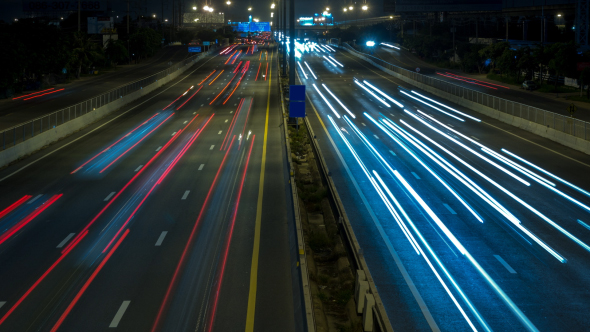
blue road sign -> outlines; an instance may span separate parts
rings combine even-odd
[[[290,101],[305,101],[305,85],[290,85],[289,92],[289,97]]]
[[[296,118],[300,117],[304,117],[306,116],[305,107],[305,102],[303,101],[290,101],[289,106],[289,117],[293,117]]]
[[[191,53],[199,53],[201,52],[201,48],[200,46],[196,47],[192,46],[193,47],[188,47],[188,52]]]
[[[209,46],[210,44],[210,42],[208,41],[204,41],[202,44],[205,46]]]

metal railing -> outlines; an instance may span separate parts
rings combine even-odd
[[[0,134],[0,146],[2,150],[12,147],[34,137],[39,134],[68,122],[124,97],[174,73],[192,62],[195,62],[209,53],[209,52],[198,54],[176,63],[172,64],[169,68],[147,77],[141,79],[134,82],[123,85],[97,96],[79,103],[42,116],[29,121],[1,131]]]
[[[344,48],[351,53],[355,54],[376,66],[386,69],[415,81],[432,87],[450,94],[513,116],[518,117],[549,128],[586,140],[590,140],[590,123],[570,117],[562,115],[535,107],[501,98],[467,88],[445,81],[411,71],[389,63],[373,56],[357,51],[352,47],[346,43],[342,43]]]

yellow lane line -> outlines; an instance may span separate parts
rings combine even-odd
[[[262,161],[260,175],[259,188],[255,226],[252,260],[250,276],[250,283],[245,332],[254,332],[254,324],[257,288],[257,280],[258,264],[260,245],[261,220],[264,184],[267,142],[269,113],[271,90],[272,65],[270,67],[267,106],[266,111],[266,115],[263,144]],[[274,50],[271,54],[271,62],[274,54]]]

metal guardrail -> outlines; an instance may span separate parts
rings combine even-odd
[[[175,72],[190,63],[193,62],[209,53],[205,52],[188,58],[174,64],[170,67],[157,73],[134,82],[123,85],[97,96],[74,105],[59,110],[7,129],[0,132],[0,146],[2,150],[12,147],[34,137],[39,134],[50,129],[57,127],[108,104],[120,99],[149,85]]]
[[[357,51],[352,47],[346,43],[342,43],[347,51],[366,57],[368,61],[392,71],[417,82],[431,86],[437,89],[453,95],[516,117],[524,119],[585,140],[590,140],[590,123],[570,117],[562,115],[535,107],[501,98],[467,88],[429,76],[417,73],[389,63],[373,56]]]

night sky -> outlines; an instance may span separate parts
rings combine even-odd
[[[259,21],[269,21],[271,11],[270,7],[272,0],[234,0],[227,11],[226,0],[211,0],[207,3],[214,8],[216,12],[222,12],[226,13],[226,19],[234,21],[245,21],[249,18],[247,9],[250,5],[253,9],[252,12],[253,17],[261,20]],[[296,17],[305,16],[310,16],[316,13],[322,12],[327,7],[329,7],[334,16],[336,21],[347,19],[356,19],[356,13],[349,15],[351,17],[345,17],[342,8],[356,2],[349,0],[295,0],[295,11]],[[159,18],[162,12],[162,0],[131,0],[131,5],[132,17],[136,15],[149,15],[156,14]],[[22,11],[22,0],[0,0],[0,19],[6,21],[10,21],[16,18],[26,16]],[[366,17],[382,15],[382,0],[366,0],[370,10],[366,13]],[[110,2],[113,13],[112,17],[117,15],[122,16],[126,14],[126,0],[114,0]],[[206,1],[200,1],[186,0],[184,3],[188,11],[192,11],[192,7],[196,5],[201,13]],[[172,12],[171,0],[164,0],[164,17],[170,19]],[[357,6],[363,5],[361,1],[358,1]]]

